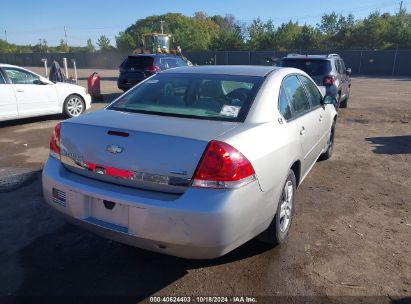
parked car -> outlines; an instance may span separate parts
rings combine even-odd
[[[168,69],[177,67],[188,66],[188,62],[184,60],[179,56],[171,54],[136,54],[132,55],[129,55],[122,63],[119,68],[118,88],[124,91],[126,91],[143,80],[160,71]]]
[[[338,103],[336,107],[347,108],[349,100],[351,84],[350,74],[351,76],[351,69],[345,67],[344,61],[338,54],[320,55],[310,55],[290,54],[281,60],[280,66],[285,67],[292,67],[300,69],[304,71],[311,76],[318,86],[325,86],[326,88],[327,94],[336,96]]]
[[[64,113],[68,118],[78,116],[91,106],[91,96],[87,94],[86,89],[80,86],[66,83],[54,83],[43,77],[33,72],[18,66],[4,64],[0,64],[0,121],[53,114]]]
[[[277,244],[284,241],[290,228],[295,202],[295,192],[319,157],[326,159],[332,156],[337,113],[333,105],[335,98],[330,96],[323,97],[315,84],[306,73],[298,69],[261,66],[204,66],[177,68],[163,71],[147,79],[117,99],[107,107],[57,124],[51,138],[50,155],[44,167],[42,180],[45,201],[71,221],[109,238],[145,249],[187,258],[215,258],[227,253],[256,236],[266,242]]]

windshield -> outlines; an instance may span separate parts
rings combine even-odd
[[[331,66],[329,61],[327,60],[309,59],[283,59],[281,63],[282,68],[283,67],[291,67],[296,68],[302,70],[311,76],[316,76],[328,74],[331,70]]]
[[[165,74],[160,74],[155,75],[138,85],[115,101],[108,109],[122,111],[161,115],[185,117],[201,119],[237,121],[244,121],[249,109],[260,86],[264,79],[263,77],[220,75],[196,74],[173,74],[169,73]]]

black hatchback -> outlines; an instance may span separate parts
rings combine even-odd
[[[188,66],[188,63],[180,57],[176,55],[168,54],[137,54],[133,55],[129,55],[122,63],[119,68],[120,73],[117,84],[119,89],[126,91],[146,78],[160,71],[176,67]]]

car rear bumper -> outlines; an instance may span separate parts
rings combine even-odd
[[[169,194],[130,188],[97,181],[71,172],[64,168],[58,160],[50,156],[43,170],[43,192],[45,200],[49,205],[60,212],[72,222],[91,230],[105,237],[141,248],[149,250],[186,258],[196,258],[200,259],[215,258],[223,255],[251,239],[266,229],[274,215],[267,212],[267,194],[262,192],[257,181],[235,190],[214,190],[189,187],[183,194]],[[116,202],[113,208],[110,202]]]

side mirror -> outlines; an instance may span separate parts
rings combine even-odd
[[[325,105],[330,104],[334,105],[337,104],[337,100],[336,97],[330,95],[326,95],[321,101],[321,105]]]
[[[346,70],[346,74],[350,76],[352,73],[352,69],[351,68],[347,68]]]

